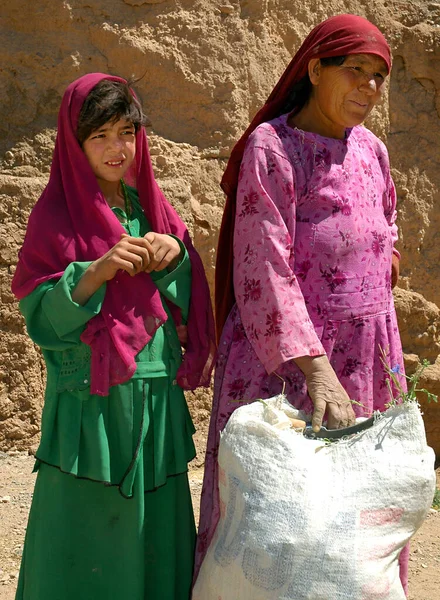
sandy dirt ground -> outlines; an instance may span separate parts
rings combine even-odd
[[[24,452],[14,452],[6,453],[0,452],[0,600],[14,600],[28,514],[31,502],[35,476],[31,473],[34,461],[33,457]],[[410,563],[410,593],[409,600],[435,600],[439,599],[440,579],[440,513],[432,509],[424,524],[414,537],[412,541]],[[195,511],[198,519],[200,493],[202,484],[203,468],[196,463],[190,473],[190,479]],[[437,471],[437,481],[440,488],[440,467]]]

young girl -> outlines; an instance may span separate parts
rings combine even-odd
[[[190,597],[195,531],[186,467],[195,454],[192,436],[194,430],[182,390],[209,384],[214,345],[214,331],[209,292],[200,258],[193,248],[185,226],[163,196],[154,179],[140,104],[124,79],[97,73],[83,76],[68,87],[61,103],[53,162],[49,182],[31,214],[12,287],[20,303],[30,337],[41,347],[48,368],[41,442],[36,455],[37,480],[28,524],[16,600],[68,600],[131,599],[183,600]],[[182,362],[181,345],[187,346]]]

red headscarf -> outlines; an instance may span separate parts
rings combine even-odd
[[[391,55],[389,45],[381,32],[372,23],[360,16],[345,14],[332,17],[323,22],[313,29],[291,61],[264,105],[256,115],[247,129],[233,149],[225,172],[220,184],[227,196],[218,243],[216,267],[216,290],[215,294],[217,334],[220,337],[226,319],[235,301],[233,286],[233,236],[235,219],[236,197],[240,166],[247,140],[256,127],[262,123],[280,116],[293,86],[306,75],[309,61],[314,58],[324,58],[361,53],[377,55],[387,63],[388,73],[391,68]]]
[[[32,292],[39,284],[47,280],[61,277],[68,264],[74,261],[91,261],[100,257],[119,241],[124,230],[104,198],[91,167],[76,138],[77,123],[84,100],[95,85],[103,79],[127,83],[123,79],[99,73],[91,73],[80,78],[69,85],[63,97],[58,118],[58,130],[49,182],[32,211],[12,286],[13,293],[20,299]],[[81,339],[92,347],[91,392],[107,396],[110,386],[127,381],[136,370],[135,356],[148,342],[156,331],[167,319],[159,293],[149,274],[141,273],[132,277],[122,270],[107,284],[105,299],[100,313],[89,321]],[[191,242],[185,225],[163,195],[154,178],[145,130],[142,126],[136,134],[136,157],[133,169],[141,205],[153,230],[159,233],[172,233],[182,240],[189,252],[192,268],[191,302],[189,311],[187,348],[177,376],[178,383],[185,389],[193,389],[200,385],[208,385],[213,364],[215,345],[214,327],[209,290],[201,261]]]

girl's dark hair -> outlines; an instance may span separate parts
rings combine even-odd
[[[108,122],[115,122],[122,118],[128,119],[134,126],[136,131],[147,122],[140,103],[134,98],[130,90],[130,82],[125,83],[106,79],[103,79],[95,86],[91,90],[84,102],[79,115],[77,129],[77,138],[81,146],[91,133]]]
[[[306,105],[310,97],[312,90],[312,84],[307,73],[306,75],[293,86],[281,114],[289,113],[295,108],[297,113]],[[344,62],[347,56],[338,56],[334,57],[322,58],[319,60],[324,67],[331,66],[341,66]]]

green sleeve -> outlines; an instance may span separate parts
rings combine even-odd
[[[20,309],[25,319],[28,332],[32,340],[43,349],[54,350],[64,350],[81,343],[80,336],[84,329],[87,322],[99,313],[105,296],[106,285],[104,284],[97,290],[83,307],[72,300],[71,293],[81,277],[92,262],[74,262],[69,265],[59,280],[49,280],[41,284],[30,294],[20,301]]]
[[[162,296],[181,309],[183,322],[187,322],[191,292],[191,262],[186,247],[180,239],[172,235],[178,242],[182,251],[182,258],[174,270],[170,271],[166,270],[151,273],[152,278]]]

